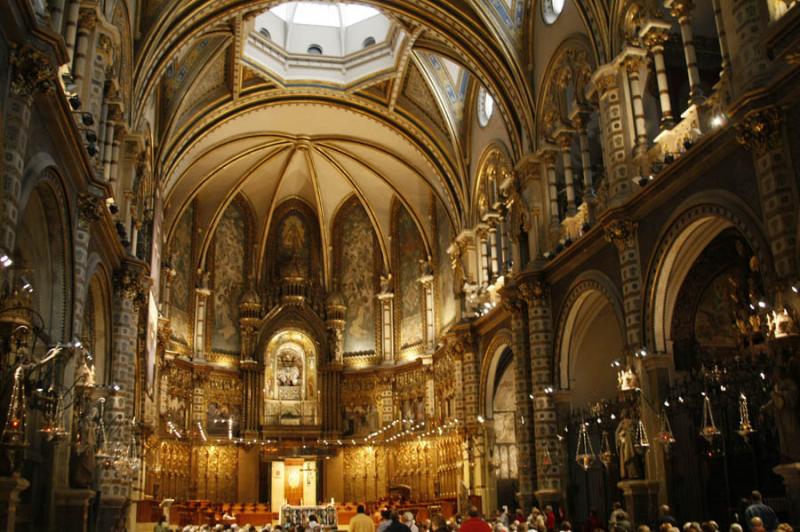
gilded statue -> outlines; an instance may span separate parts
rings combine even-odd
[[[637,479],[641,478],[641,473],[638,455],[635,450],[636,429],[636,425],[632,419],[624,413],[615,431],[616,446],[620,464],[620,479]]]

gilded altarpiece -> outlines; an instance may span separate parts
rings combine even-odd
[[[191,204],[181,216],[172,236],[169,246],[169,255],[175,274],[170,284],[170,319],[171,339],[182,347],[188,350],[191,346],[192,330],[192,299],[194,295],[193,270],[193,244],[194,204]]]
[[[388,456],[394,448],[385,446],[376,445],[374,446],[361,446],[347,447],[343,449],[344,475],[344,501],[376,501],[387,493],[389,488],[387,473]]]
[[[212,299],[210,312],[212,317],[210,334],[212,351],[227,354],[238,354],[240,350],[239,304],[244,289],[247,272],[246,259],[249,230],[245,213],[239,202],[233,202],[227,208],[216,229],[213,247],[213,282]]]
[[[395,320],[400,351],[420,346],[423,341],[423,294],[419,280],[421,273],[421,262],[427,260],[425,248],[416,223],[403,205],[396,198],[392,206],[393,268],[396,273],[395,290]]]
[[[193,448],[193,478],[197,493],[196,498],[214,501],[236,500],[238,489],[238,448],[234,446],[223,446],[207,445]]]
[[[206,405],[196,404],[192,406],[197,409],[204,409],[206,413],[206,430],[209,435],[226,436],[238,436],[241,422],[242,404],[242,384],[237,374],[233,373],[215,371],[210,374],[204,386]]]
[[[264,357],[265,377],[264,381],[265,413],[265,425],[270,426],[286,425],[293,426],[311,426],[320,424],[320,391],[318,385],[318,357],[314,342],[303,332],[296,330],[285,330],[274,335],[268,344]]]
[[[392,421],[391,408],[392,387],[389,378],[373,373],[366,375],[348,375],[342,380],[341,391],[342,414],[344,420],[343,435],[348,436],[362,437],[379,429]],[[384,404],[388,398],[388,410]]]
[[[150,472],[153,479],[153,494],[159,498],[171,498],[184,500],[192,498],[191,487],[192,473],[191,469],[192,463],[191,457],[192,451],[190,442],[172,440],[165,440],[159,444],[155,458],[155,463]]]
[[[367,212],[354,195],[339,210],[334,225],[334,267],[337,288],[345,304],[344,353],[371,354],[375,353],[379,333],[376,295],[379,289],[378,274],[381,270],[381,257],[377,239]]]
[[[191,414],[193,381],[191,369],[184,364],[173,361],[164,367],[160,375],[159,412],[162,427],[167,431],[167,426],[170,422],[176,429],[182,432],[188,428]]]

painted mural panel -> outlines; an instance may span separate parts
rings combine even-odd
[[[449,256],[447,251],[452,239],[452,232],[448,216],[442,204],[437,199],[436,204],[437,252],[437,276],[439,301],[440,325],[442,330],[448,326],[455,320],[457,311],[457,302],[454,295],[454,279]]]
[[[282,220],[277,234],[279,239],[277,247],[277,256],[278,272],[281,277],[297,277],[308,278],[310,269],[310,236],[305,223],[298,214],[291,213]]]
[[[237,205],[231,204],[227,209],[216,230],[215,238],[214,259],[213,319],[212,350],[227,353],[238,353],[240,349],[239,318],[239,302],[244,288],[245,266],[246,227],[243,213]]]
[[[418,343],[423,340],[423,327],[422,296],[420,284],[418,280],[420,276],[420,261],[425,259],[424,247],[415,222],[404,207],[398,206],[395,212],[395,237],[397,244],[395,250],[396,254],[395,261],[398,278],[396,301],[399,301],[400,319],[400,343],[401,349]]]
[[[344,339],[344,352],[353,352],[374,351],[375,346],[376,303],[374,266],[375,262],[375,240],[372,226],[367,214],[362,205],[356,201],[345,207],[336,227],[339,235],[339,289],[346,305]]]
[[[170,246],[172,264],[175,270],[176,274],[172,281],[170,291],[171,312],[170,316],[173,340],[188,346],[191,334],[189,314],[191,298],[193,292],[192,279],[192,229],[194,214],[194,209],[191,205],[182,215],[174,232]]]

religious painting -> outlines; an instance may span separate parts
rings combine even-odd
[[[441,202],[436,199],[435,204],[435,219],[437,234],[437,248],[436,252],[438,292],[439,300],[440,332],[449,326],[456,319],[457,303],[454,294],[454,278],[450,260],[447,250],[452,240],[452,230],[447,212]]]
[[[695,333],[698,345],[704,348],[729,348],[733,349],[737,347],[737,339],[733,323],[733,312],[730,295],[731,288],[728,278],[728,274],[738,276],[739,272],[730,271],[720,275],[713,279],[703,292],[698,305],[695,320]]]
[[[420,276],[420,261],[426,259],[423,243],[416,224],[404,206],[395,200],[394,213],[393,235],[395,243],[395,270],[397,274],[397,279],[395,299],[396,303],[395,309],[399,311],[400,320],[399,335],[401,349],[421,343],[423,339],[422,289],[418,280]]]
[[[344,352],[375,351],[376,296],[375,279],[375,262],[379,254],[376,249],[376,239],[369,217],[360,202],[354,197],[343,206],[334,225],[338,260],[337,269],[339,291],[346,307],[345,315]]]
[[[227,209],[216,230],[214,244],[213,326],[212,341],[212,350],[231,354],[240,352],[239,315],[239,302],[244,289],[245,272],[246,226],[244,214],[239,206],[233,203]]]
[[[228,436],[232,437],[239,432],[240,414],[239,407],[214,402],[210,402],[207,409],[206,430],[209,435]]]
[[[303,220],[295,214],[291,214],[282,220],[278,233],[279,240],[277,249],[278,271],[282,277],[293,277],[308,278],[309,270],[309,254],[307,238],[307,231]]]
[[[172,265],[176,273],[170,285],[171,321],[172,339],[189,347],[191,334],[189,314],[190,308],[191,296],[194,292],[192,284],[192,233],[194,214],[194,209],[192,204],[182,215],[177,225],[170,244],[171,257]]]

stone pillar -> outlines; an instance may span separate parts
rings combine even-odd
[[[54,495],[56,511],[59,525],[57,529],[67,532],[87,532],[90,530],[89,525],[89,505],[95,494],[94,490],[88,489],[56,489]]]
[[[9,95],[5,105],[2,180],[0,191],[0,251],[10,256],[14,250],[22,176],[24,171],[33,99],[35,94],[54,90],[56,71],[50,58],[39,51],[29,46],[12,49],[9,61],[10,65],[10,74]]]
[[[113,140],[111,144],[111,153],[110,164],[109,181],[112,183],[117,183],[119,170],[119,157],[121,141],[125,134],[126,128],[123,124],[118,122],[115,126]],[[123,119],[121,115],[115,117],[115,119],[119,120]]]
[[[557,139],[561,151],[563,170],[566,188],[567,204],[567,216],[573,216],[576,212],[575,192],[573,171],[571,150],[572,140],[572,131],[559,131]]]
[[[131,423],[135,413],[136,363],[136,355],[139,309],[146,299],[147,289],[147,265],[139,260],[127,259],[116,273],[114,282],[116,290],[113,298],[112,317],[112,360],[110,366],[110,382],[119,388],[106,400],[105,414],[106,432],[108,436],[107,449],[112,450],[119,446],[128,446],[131,438]],[[102,471],[100,481],[101,501],[99,511],[99,530],[114,529],[115,524],[123,517],[122,513],[126,508],[126,501],[131,495],[131,487],[136,479],[123,476],[112,468]]]
[[[643,65],[646,61],[646,52],[638,48],[634,48],[628,47],[624,52],[623,65],[624,65],[630,89],[634,122],[635,138],[636,138],[635,147],[636,156],[641,157],[645,155],[648,147],[648,142],[642,98],[642,91],[640,81],[640,71]]]
[[[64,28],[64,35],[65,43],[69,58],[69,64],[72,65],[74,60],[77,30],[79,18],[80,4],[80,0],[70,0],[66,12],[66,22]]]
[[[623,220],[614,220],[606,226],[605,239],[616,246],[619,254],[626,336],[628,350],[636,350],[642,346],[641,310],[642,289],[641,269],[637,236],[637,226],[635,222]]]
[[[677,19],[680,27],[688,75],[690,104],[696,105],[702,103],[704,99],[696,56],[693,33],[691,22],[691,13],[694,8],[694,4],[693,0],[666,0],[665,7],[670,10],[671,15]]]
[[[590,90],[590,94],[596,94],[599,101],[599,108],[602,144],[609,189],[609,207],[614,207],[622,204],[632,191],[632,184],[628,162],[628,143],[625,124],[626,117],[623,105],[624,94],[619,83],[620,66],[612,63],[604,65],[598,68],[593,75]]]
[[[51,21],[51,27],[57,34],[61,34],[63,19],[65,4],[65,0],[54,0],[51,1],[48,9]]]
[[[722,11],[721,0],[712,0],[712,4],[714,11],[714,15],[715,23],[718,34],[719,45],[722,59],[721,70],[721,78],[729,75],[731,62],[727,36],[726,33]]]
[[[532,377],[530,353],[528,348],[527,313],[526,305],[519,292],[508,287],[503,294],[503,305],[511,312],[512,345],[515,367],[515,402],[517,411],[515,418],[515,436],[517,444],[518,458],[519,502],[523,510],[529,512],[533,504],[534,493],[537,483],[534,450],[534,423],[532,402],[531,397],[533,392],[531,381]]]
[[[15,474],[14,476],[10,476],[0,477],[0,525],[3,530],[14,531],[16,523],[16,513],[19,502],[20,493],[26,489],[30,485],[29,481]]]
[[[560,228],[560,218],[558,204],[557,175],[556,174],[556,157],[555,150],[547,150],[542,153],[542,160],[544,163],[547,179],[549,200],[549,207],[550,211],[549,215],[551,228],[556,227]]]
[[[105,123],[105,131],[103,136],[102,151],[101,155],[103,179],[109,182],[111,175],[112,142],[114,141],[115,125],[112,117],[114,112],[107,105],[107,115]]]
[[[783,118],[781,110],[775,106],[769,106],[748,112],[737,125],[737,140],[752,152],[764,225],[771,247],[775,271],[779,280],[785,282],[794,282],[797,277],[796,238],[798,205],[792,182],[794,174],[791,168],[791,158],[783,130]]]
[[[258,362],[252,359],[241,360],[240,366],[242,374],[243,386],[242,392],[243,396],[242,410],[243,418],[240,423],[243,433],[245,439],[254,439],[258,437],[259,419],[260,406],[263,402],[263,393],[259,393],[263,387],[259,387],[258,378],[260,372]]]
[[[762,84],[769,77],[769,60],[763,39],[763,35],[768,23],[769,17],[767,3],[761,0],[727,0],[720,3],[724,11],[725,18],[734,22],[733,27],[726,33],[730,49],[737,52],[730,56],[731,63],[732,87],[734,98],[738,97]]]
[[[541,280],[532,280],[520,287],[528,308],[528,325],[531,359],[531,369],[535,439],[536,473],[536,497],[541,507],[547,504],[560,501],[562,497],[560,467],[557,458],[559,454],[557,434],[558,430],[556,408],[553,398],[553,328],[548,290]],[[550,455],[550,463],[546,463],[541,456]]]
[[[451,340],[451,347],[462,360],[462,386],[464,410],[463,415],[468,433],[476,433],[478,429],[477,417],[480,412],[479,408],[480,364],[479,355],[475,347],[475,338],[468,327],[460,326],[452,330],[455,336]]]
[[[655,71],[659,94],[659,99],[661,114],[660,126],[662,131],[673,128],[674,123],[674,119],[672,111],[666,70],[664,58],[664,44],[668,41],[669,37],[670,25],[664,21],[656,20],[652,20],[647,22],[645,26],[640,33],[643,42],[650,51],[653,57]]]
[[[380,304],[381,312],[381,346],[384,364],[394,364],[394,339],[393,304],[394,294],[388,291],[377,295]]]
[[[644,480],[625,480],[618,482],[617,486],[622,490],[627,514],[631,523],[650,523],[657,515],[658,493],[658,483],[654,481]]]
[[[82,84],[86,76],[87,66],[89,46],[89,39],[96,27],[97,21],[97,12],[92,8],[81,8],[79,14],[76,43],[74,57],[73,78],[80,94],[84,95],[89,94],[83,92]]]

